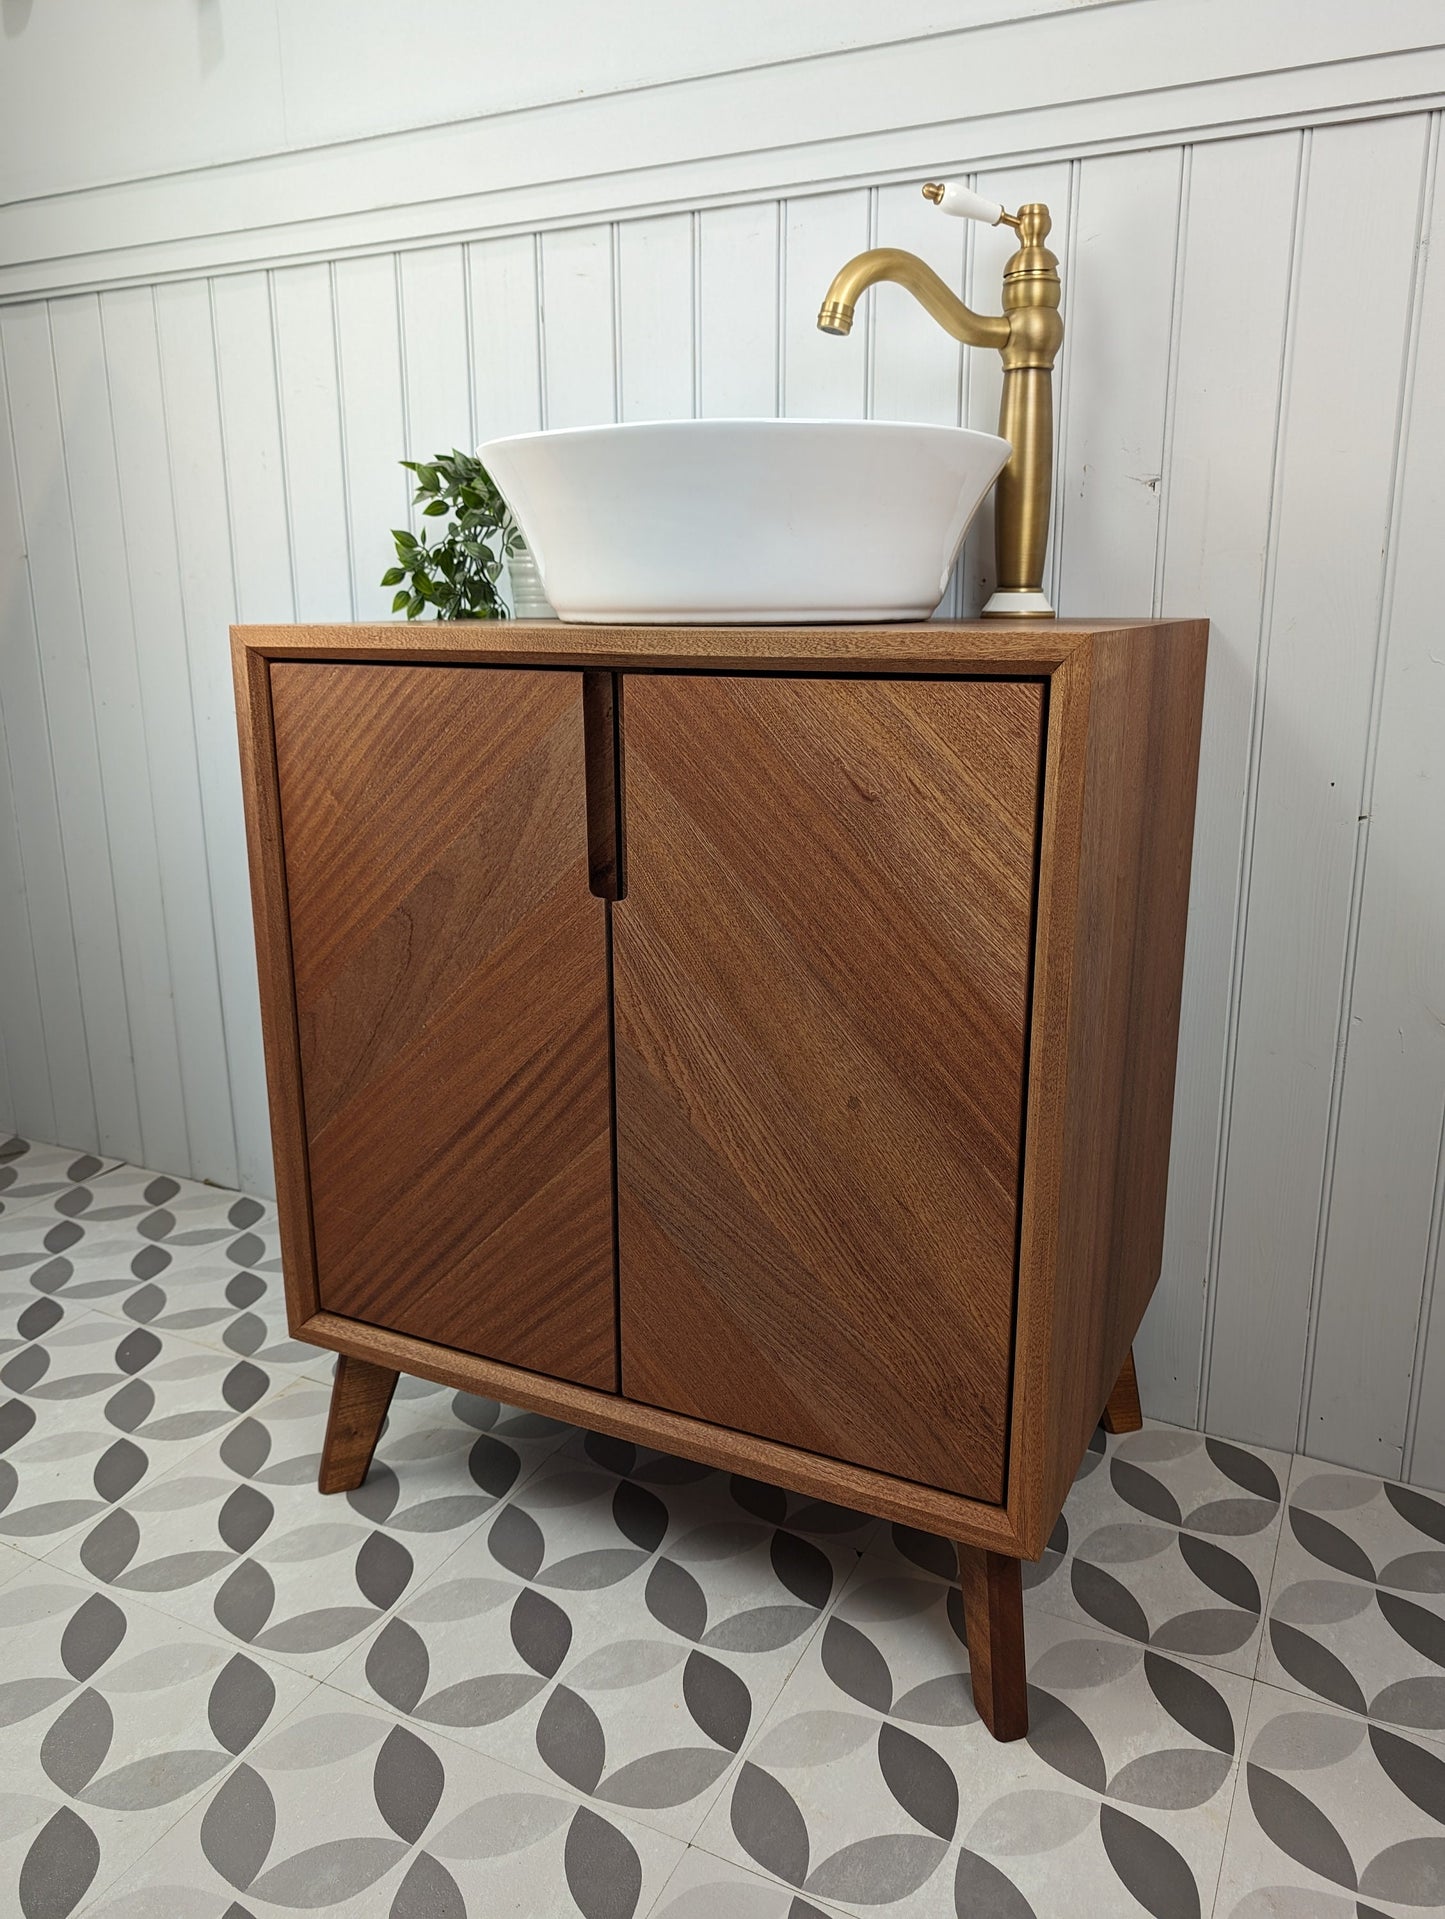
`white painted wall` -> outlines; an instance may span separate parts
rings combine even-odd
[[[833,268],[870,241],[913,247],[983,307],[994,302],[1007,237],[939,219],[917,192],[928,173],[970,176],[997,198],[1048,200],[1067,287],[1052,585],[1065,612],[1207,612],[1213,625],[1164,1280],[1138,1353],[1147,1402],[1163,1416],[1445,1487],[1445,1289],[1436,1308],[1445,1118],[1445,665],[1435,572],[1445,501],[1445,197],[1437,189],[1445,30],[1436,0],[1364,10],[1350,0],[983,0],[807,3],[536,0],[513,47],[481,6],[372,0],[0,0],[0,1117],[31,1133],[230,1183],[270,1184],[226,644],[227,622],[381,616],[389,528],[408,512],[398,458],[541,423],[782,411],[993,424],[998,367],[958,351],[894,288],[879,288],[849,343],[818,336],[812,316]],[[972,609],[987,584],[989,531],[977,529],[950,604]]]

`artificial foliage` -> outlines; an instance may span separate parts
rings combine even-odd
[[[510,615],[497,585],[505,560],[522,548],[522,536],[502,495],[479,460],[455,449],[425,462],[405,461],[400,463],[418,477],[414,503],[422,506],[423,525],[418,536],[405,529],[393,529],[397,561],[382,577],[381,585],[398,587],[391,609],[413,620],[424,616],[429,606],[438,620],[499,619]],[[429,541],[425,520],[446,517],[448,523]]]

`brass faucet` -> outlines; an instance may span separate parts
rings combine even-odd
[[[1054,612],[1042,588],[1052,489],[1053,441],[1052,370],[1063,340],[1058,260],[1044,243],[1052,226],[1048,208],[1040,203],[1025,204],[1015,216],[966,188],[929,182],[922,191],[945,211],[1013,228],[1021,242],[1004,269],[1001,316],[975,314],[918,256],[893,248],[874,248],[851,259],[835,276],[817,319],[821,331],[844,336],[851,330],[857,300],[866,289],[884,279],[903,286],[951,336],[966,345],[992,347],[1000,351],[1004,370],[998,430],[1013,450],[997,484],[995,519],[996,587],[983,611],[985,617],[1050,618]]]

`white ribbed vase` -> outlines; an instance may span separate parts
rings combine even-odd
[[[543,590],[540,574],[530,549],[523,545],[507,559],[513,616],[519,620],[553,619],[557,617]]]

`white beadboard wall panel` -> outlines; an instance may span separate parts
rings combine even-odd
[[[860,303],[852,332],[846,338],[823,334],[816,326],[817,315],[835,270],[872,243],[872,197],[866,189],[791,199],[783,208],[784,252],[782,273],[781,382],[782,413],[789,417],[854,419],[866,417],[871,336],[878,302],[908,298],[899,288],[883,285],[876,288]]]
[[[7,447],[0,451],[0,728],[6,752],[5,783],[0,788],[0,878],[7,910],[0,912],[0,1020],[5,1025],[12,1124],[37,1135],[82,1141],[95,1136],[95,1108],[85,1041],[74,938],[43,688],[40,673],[24,532],[10,426],[4,329],[0,326],[0,400]],[[26,882],[29,871],[37,877],[33,890]]]
[[[278,406],[289,517],[293,590],[298,620],[346,619],[351,613],[350,547],[341,421],[339,376],[330,267],[322,263],[275,271],[271,286],[277,359]]]
[[[239,619],[250,622],[286,621],[296,618],[289,515],[281,435],[280,402],[268,273],[254,273],[223,278],[212,289],[215,343],[221,405],[223,467],[227,480],[232,557]]]
[[[1171,1282],[1157,1291],[1135,1349],[1153,1414],[1188,1427],[1199,1411],[1240,887],[1240,851],[1255,725],[1264,580],[1269,544],[1301,136],[1293,133],[1201,145],[1191,153],[1181,257],[1172,434],[1165,472],[1160,611],[1181,614],[1207,607],[1211,630],[1202,730],[1190,912],[1183,985],[1164,1265]],[[1249,325],[1240,326],[1240,288],[1249,287]],[[1242,225],[1232,211],[1248,201],[1253,211]]]
[[[467,248],[474,415],[473,442],[536,430],[543,424],[539,325],[538,240],[531,233],[476,242]]]
[[[337,262],[333,279],[348,523],[351,530],[352,605],[356,619],[390,618],[394,590],[380,587],[381,574],[396,560],[391,530],[409,527],[413,485],[397,461],[436,450],[407,447],[399,313],[399,262],[393,255]]]
[[[237,608],[227,476],[217,375],[215,321],[209,284],[199,281],[160,287],[155,296],[194,738],[208,869],[191,883],[207,887],[217,953],[228,1079],[211,1097],[229,1103],[236,1144],[237,1178],[251,1190],[270,1190],[272,1173],[238,758],[234,746],[234,699],[226,634]]]
[[[625,44],[598,80],[648,92],[552,101],[352,144],[344,115],[389,111],[395,96],[316,105],[340,145],[60,196],[42,224],[33,203],[0,209],[0,293],[101,284],[102,294],[0,305],[9,416],[0,410],[0,889],[0,1103],[36,1135],[176,1158],[171,1169],[264,1189],[271,1183],[225,625],[232,619],[385,617],[392,527],[414,523],[400,460],[510,432],[627,418],[817,415],[997,424],[997,356],[961,352],[895,287],[871,292],[847,341],[818,335],[815,313],[836,267],[870,243],[917,250],[981,309],[996,308],[1010,234],[940,218],[917,191],[926,176],[964,177],[1007,204],[1047,200],[1066,279],[1057,430],[1059,493],[1046,580],[1064,612],[1203,612],[1213,616],[1163,1281],[1138,1345],[1145,1406],[1168,1417],[1445,1486],[1445,1305],[1437,1298],[1445,1111],[1440,649],[1430,605],[1445,472],[1445,297],[1418,269],[1421,219],[1438,240],[1441,196],[1433,189],[1443,37],[1411,0],[1380,21],[1339,0],[1275,9],[1166,0],[1035,10],[981,3],[868,46],[843,18],[792,57],[766,53],[760,12],[721,72],[689,9],[669,14],[671,76],[644,83]],[[990,520],[980,516],[943,609],[976,609],[992,583]],[[767,34],[814,31],[768,8]],[[1307,24],[1312,65],[1292,67]]]
[[[617,305],[620,419],[637,421],[684,419],[695,413],[695,314],[696,308],[694,214],[679,214],[623,223],[618,230],[618,290]]]
[[[698,217],[697,328],[699,411],[702,417],[774,417],[780,410],[779,374],[781,206],[775,201],[703,210]]]
[[[1105,608],[1152,609],[1160,512],[1183,158],[1179,149],[1101,158],[1080,169],[1070,256],[1069,371],[1059,423],[1060,462],[1055,534],[1059,613],[1069,615]]]
[[[1282,460],[1267,620],[1263,731],[1246,853],[1249,873],[1206,1418],[1211,1427],[1271,1446],[1294,1447],[1314,1303],[1314,1282],[1363,779],[1368,745],[1383,565],[1393,485],[1427,123],[1417,117],[1318,130],[1311,138],[1305,175],[1296,316],[1286,376]],[[1368,299],[1338,298],[1343,258]]]
[[[1439,193],[1438,139],[1430,171],[1417,314],[1404,391],[1404,430],[1382,621],[1382,695],[1376,747],[1363,787],[1358,937],[1348,1009],[1339,1121],[1333,1148],[1325,1249],[1302,1443],[1322,1457],[1351,1460],[1395,1479],[1404,1473],[1415,1358],[1437,1211],[1445,1096],[1445,900],[1439,883],[1445,863],[1445,781],[1440,760],[1445,734],[1445,649],[1440,640],[1438,538],[1445,521],[1445,372],[1438,353],[1445,327],[1445,197]],[[1426,1389],[1415,1401],[1426,1451],[1437,1453],[1445,1427],[1438,1391],[1430,1392],[1427,1348]]]
[[[64,468],[66,472],[107,840],[107,858],[113,882],[138,1131],[127,1156],[161,1167],[190,1163],[156,832],[152,801],[107,369],[98,296],[87,295],[53,304],[51,326]]]
[[[619,368],[616,333],[615,226],[601,225],[559,230],[542,236],[540,254],[542,357],[546,425],[551,429],[612,422],[617,418]]]
[[[470,375],[473,354],[469,334],[465,252],[460,246],[425,249],[403,255],[399,261],[405,390],[404,437],[407,452],[397,451],[396,458],[424,458],[456,448],[470,451],[473,410]],[[420,509],[414,510],[413,527],[421,526]]]
[[[9,411],[41,668],[45,723],[49,725],[65,879],[71,895],[75,966],[79,980],[83,1039],[94,1100],[93,1136],[100,1151],[130,1158],[141,1154],[140,1118],[116,897],[116,878],[103,787],[85,628],[79,590],[78,559],[57,393],[49,306],[36,304],[9,309],[0,318],[8,380]]]
[[[207,857],[170,456],[167,435],[154,295],[150,288],[125,288],[100,296],[116,459],[124,524],[126,571],[163,906],[165,932],[191,1170],[199,1177],[232,1186],[238,1177],[236,1142],[227,1087],[227,1062],[218,959],[207,874]]]

